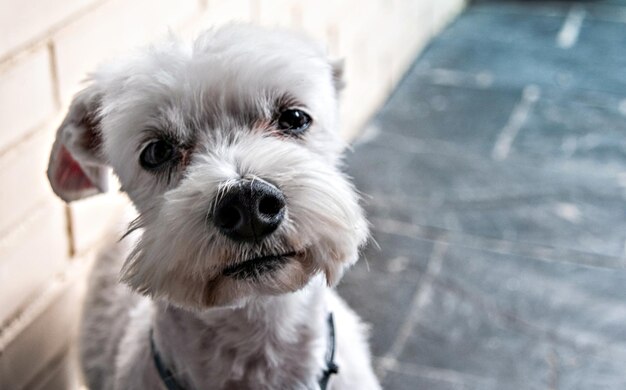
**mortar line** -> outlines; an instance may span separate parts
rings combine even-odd
[[[585,9],[579,4],[574,4],[570,9],[562,26],[556,38],[557,46],[563,49],[570,49],[576,44],[579,36],[583,21],[586,15]]]
[[[65,217],[65,227],[68,243],[68,255],[70,259],[73,259],[76,254],[76,244],[74,238],[74,229],[72,215],[72,211],[70,205],[64,205]]]
[[[471,383],[478,385],[479,384],[486,385],[495,382],[492,378],[485,377],[452,369],[433,367],[421,364],[402,362],[398,362],[396,366],[391,371],[409,376],[418,376],[460,385]]]
[[[57,58],[55,46],[53,40],[49,40],[46,45],[48,53],[49,70],[52,84],[52,96],[55,108],[57,111],[61,109],[62,104],[61,99],[60,86],[57,63]]]
[[[401,326],[392,345],[386,354],[381,358],[377,369],[379,378],[382,381],[388,372],[397,365],[397,360],[401,353],[406,343],[412,334],[417,323],[419,313],[425,305],[429,303],[432,297],[433,292],[434,280],[441,270],[443,259],[447,249],[448,244],[442,241],[436,241],[428,261],[427,268],[415,291],[409,306],[409,312]]]
[[[549,390],[559,390],[559,365],[560,367],[559,357],[554,347],[552,347],[548,353],[546,358],[548,365],[548,380]]]
[[[391,234],[414,239],[419,239],[437,242],[441,240],[440,236],[445,235],[447,244],[471,249],[532,258],[536,260],[553,263],[558,262],[592,268],[609,269],[617,269],[613,267],[595,265],[598,259],[626,264],[626,252],[624,257],[613,255],[589,252],[585,252],[579,249],[563,247],[554,247],[539,243],[526,242],[522,243],[503,239],[486,237],[461,231],[451,231],[447,229],[433,226],[425,226],[383,218],[370,218],[374,230],[387,234]],[[566,257],[570,260],[556,260]],[[590,258],[596,259],[591,262]]]
[[[78,9],[39,32],[27,40],[16,45],[0,56],[0,72],[3,67],[11,64],[12,59],[20,56],[24,53],[31,52],[46,45],[49,39],[54,39],[54,36],[68,26],[107,3],[113,2],[111,0],[96,0]]]
[[[510,152],[511,147],[516,137],[529,116],[531,110],[540,97],[541,89],[537,86],[532,84],[524,87],[521,98],[514,108],[510,116],[508,121],[503,128],[497,138],[491,154],[493,159],[497,161],[501,161],[507,158]]]

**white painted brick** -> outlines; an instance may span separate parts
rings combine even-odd
[[[462,10],[465,5],[466,0],[444,0],[433,3],[432,23],[432,34],[436,34],[452,19]]]
[[[4,150],[9,145],[22,137],[36,126],[42,124],[44,120],[50,117],[54,111],[53,91],[48,53],[46,48],[42,47],[35,52],[26,54],[7,64],[0,71],[0,150]],[[0,0],[0,4],[6,3]]]
[[[0,2],[0,57],[2,57],[8,52],[42,35],[48,30],[81,9],[87,7],[97,1],[91,0],[58,0],[54,1],[44,0],[38,0],[16,1],[5,0]]]
[[[270,27],[279,27],[295,29],[299,27],[298,22],[296,17],[302,4],[301,0],[261,0],[259,3],[259,13],[257,16],[257,21],[260,25]],[[313,9],[311,12],[315,12]]]
[[[251,5],[253,0],[233,0],[229,1],[215,0],[208,0],[204,9],[182,25],[175,31],[179,36],[186,41],[190,41],[194,39],[202,32],[210,28],[219,27],[231,22],[249,23],[254,21],[253,10]]]
[[[345,75],[346,87],[342,94],[342,103],[340,112],[342,116],[342,135],[349,139],[353,137],[373,111],[383,100],[389,87],[388,77],[384,73],[379,65],[379,56],[386,44],[381,38],[384,33],[382,19],[377,17],[384,13],[383,5],[379,0],[360,5],[358,12],[352,12],[348,14],[339,26],[339,35],[338,52],[339,56],[345,59]]]
[[[0,157],[0,182],[7,188],[0,193],[0,235],[4,234],[9,229],[13,228],[31,210],[47,199],[51,201],[58,201],[53,193],[46,178],[48,159],[54,138],[54,128],[47,128],[38,131],[9,150]]]
[[[4,300],[0,308],[0,324],[6,323],[28,302],[33,300],[40,292],[40,288],[62,271],[68,256],[68,238],[66,231],[65,208],[58,202],[53,202],[35,210],[18,224],[12,228],[8,234],[0,239],[0,296],[12,298]]]
[[[398,82],[406,71],[414,59],[416,54],[426,45],[432,36],[432,3],[423,3],[423,4],[413,2],[411,3],[400,3],[403,5],[398,7],[397,12],[406,15],[410,15],[410,19],[404,21],[400,28],[395,30],[390,41],[392,46],[391,59],[391,65],[393,81],[394,84]],[[408,35],[412,39],[405,39]]]
[[[121,237],[128,225],[129,220],[124,217],[131,214],[126,212],[130,206],[130,202],[126,196],[120,193],[113,193],[114,189],[119,187],[114,184],[110,188],[112,189],[111,193],[96,196],[75,202],[70,205],[71,211],[73,241],[74,243],[76,252],[80,255],[102,244],[102,240],[105,235],[113,234],[116,237]]]
[[[229,22],[251,22],[253,19],[251,3],[251,0],[233,0],[227,1],[217,0],[209,0],[206,9],[203,14],[202,21],[203,27],[205,28],[222,25]]]
[[[76,357],[70,353],[65,353],[57,359],[56,357],[50,366],[44,368],[43,372],[39,373],[33,381],[26,386],[26,388],[36,390],[56,389],[73,390],[80,388],[79,378],[80,376],[79,367],[76,360]]]
[[[326,48],[330,58],[333,58],[337,56],[335,51],[337,44],[335,31],[337,27],[337,18],[336,14],[339,2],[335,2],[308,0],[303,0],[297,5],[300,20],[299,25],[299,29],[307,35]]]
[[[195,0],[162,0],[158,2],[147,0],[112,0],[96,8],[62,30],[53,37],[55,48],[61,99],[65,105],[79,89],[81,81],[85,79],[88,73],[94,70],[99,63],[126,52],[138,45],[157,38],[166,36],[169,27],[175,28],[185,20],[198,11],[199,2]]]
[[[37,301],[32,305],[15,321],[8,328],[0,329],[0,389],[20,389],[28,383],[54,359],[68,349],[75,339],[78,321],[85,284],[83,272],[67,273],[64,278],[52,280]]]

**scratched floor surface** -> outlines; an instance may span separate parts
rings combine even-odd
[[[509,2],[478,1],[473,4],[421,54],[392,97],[368,126],[347,160],[348,170],[366,196],[365,203],[373,228],[373,237],[380,247],[369,245],[362,260],[346,276],[338,290],[372,327],[372,348],[385,389],[626,389],[626,1],[546,2],[537,1]]]

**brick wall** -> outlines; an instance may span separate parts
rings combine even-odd
[[[57,389],[78,387],[73,345],[86,273],[103,234],[125,202],[120,195],[108,194],[65,206],[51,193],[45,175],[48,155],[55,131],[73,94],[80,89],[80,81],[98,62],[172,30],[189,37],[206,27],[234,20],[248,21],[264,25],[278,25],[304,31],[326,44],[331,57],[345,57],[347,86],[342,97],[343,134],[350,138],[382,102],[417,53],[434,33],[462,7],[463,0],[350,0],[346,1],[314,0],[46,0],[0,0],[0,182],[3,186],[0,203],[0,389],[45,388]]]

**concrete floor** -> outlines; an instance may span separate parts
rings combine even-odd
[[[347,273],[338,290],[372,327],[372,346],[380,376],[386,389],[626,389],[626,1],[545,2],[539,1],[502,2],[476,1],[425,50],[379,114],[371,122],[347,159],[348,170],[366,196],[365,203],[373,228],[373,240],[358,265]]]

